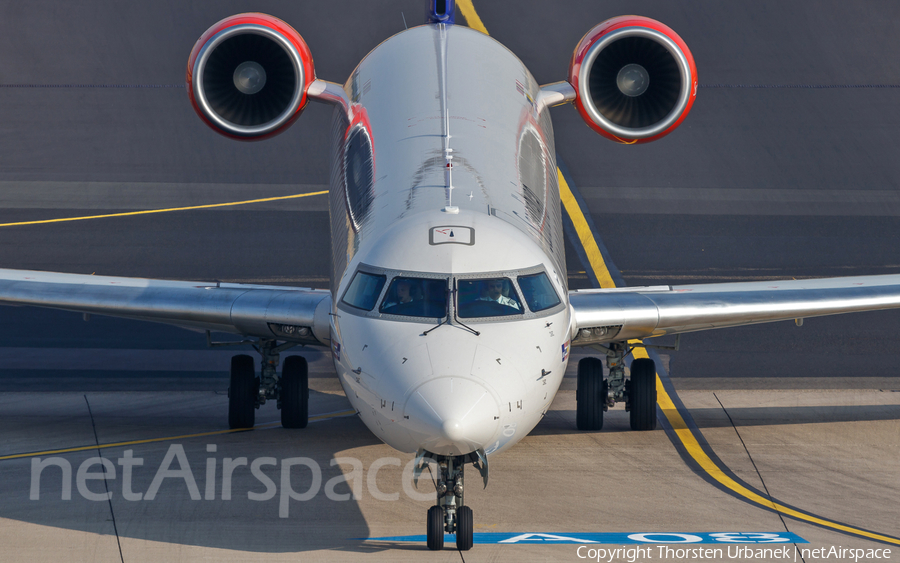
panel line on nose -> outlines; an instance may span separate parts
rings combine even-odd
[[[421,392],[417,390],[416,392],[417,394],[432,411],[436,416],[437,416],[438,420],[443,420],[443,418],[434,408],[421,393]]]
[[[487,394],[486,390],[479,399],[475,401],[467,412],[460,419],[460,421],[465,420],[465,419],[472,411],[477,405]]]

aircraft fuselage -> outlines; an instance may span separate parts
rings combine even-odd
[[[491,37],[461,26],[426,25],[405,31],[383,42],[361,62],[345,85],[351,111],[336,110],[332,134],[334,154],[331,197],[334,309],[332,319],[332,349],[335,366],[344,390],[366,425],[386,443],[406,453],[422,449],[440,455],[463,455],[483,448],[489,454],[507,448],[529,433],[550,406],[567,367],[570,321],[552,127],[547,110],[538,104],[539,86],[519,59]]]

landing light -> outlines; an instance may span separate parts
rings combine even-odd
[[[304,342],[305,341],[315,341],[315,338],[310,327],[276,323],[269,323],[270,330],[277,336],[284,339]]]
[[[602,326],[600,327],[588,327],[580,329],[573,341],[574,345],[590,344],[610,340],[620,331],[621,326]]]

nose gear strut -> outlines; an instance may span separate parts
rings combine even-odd
[[[434,476],[437,498],[437,504],[430,508],[427,514],[427,547],[432,550],[443,550],[444,533],[455,534],[457,547],[460,551],[470,550],[473,544],[473,514],[471,508],[464,504],[464,466],[471,462],[482,476],[485,488],[488,481],[487,457],[483,449],[460,456],[439,455],[420,449],[417,454],[414,469],[414,481],[417,487],[419,477],[430,460],[436,462],[438,472]]]

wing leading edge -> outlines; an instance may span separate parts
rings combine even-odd
[[[273,286],[158,280],[0,269],[0,304],[37,306],[169,324],[189,328],[233,333],[251,337],[284,339],[310,344],[329,345],[331,298],[330,291]],[[572,346],[591,344],[844,313],[900,308],[900,275],[887,275],[799,280],[643,287],[570,291],[569,298],[573,313]]]
[[[573,314],[572,345],[583,345],[762,323],[854,312],[900,308],[900,274],[819,279],[622,288],[607,290],[573,290],[569,295]]]
[[[226,332],[267,339],[283,339],[308,344],[328,345],[330,338],[331,293],[326,290],[305,289],[275,286],[158,280],[0,269],[0,305],[28,305],[170,324],[195,329]]]

